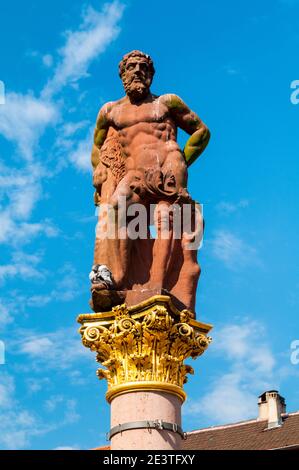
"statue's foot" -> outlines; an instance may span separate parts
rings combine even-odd
[[[125,297],[125,291],[108,290],[107,288],[94,284],[91,289],[91,298],[89,303],[92,309],[96,312],[101,312],[110,311],[115,306],[124,303]]]
[[[96,283],[92,283],[91,287],[91,291],[96,290],[109,290],[109,286],[104,282],[100,282]]]

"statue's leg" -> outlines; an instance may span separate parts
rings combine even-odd
[[[127,282],[129,273],[132,243],[133,242],[129,237],[127,231],[127,209],[131,204],[140,202],[140,198],[132,189],[132,182],[135,178],[135,172],[131,171],[120,181],[110,199],[109,209],[110,213],[108,213],[109,221],[112,227],[113,238],[109,241],[108,252],[106,256],[109,256],[111,269],[115,283],[117,289],[122,290],[128,288]]]
[[[114,228],[111,222],[111,216],[112,218],[110,199],[116,188],[115,181],[109,171],[108,173],[108,177],[101,187],[100,200],[100,204],[98,207],[98,220],[96,228],[96,232],[94,256],[94,265],[106,265],[113,274],[114,268],[115,267],[113,261],[115,258],[114,254],[117,250],[118,241],[110,230]]]
[[[191,250],[187,249],[182,246],[183,256],[183,263],[182,268],[180,272],[178,281],[174,287],[171,291],[171,294],[179,298],[188,310],[195,312],[195,302],[196,290],[201,271],[197,259],[197,250]],[[182,240],[182,245],[185,245],[185,240]]]
[[[171,249],[173,242],[173,225],[172,204],[160,200],[155,209],[154,220],[156,231],[156,237],[153,248],[153,260],[150,273],[149,287],[162,288],[164,287],[164,280],[166,276],[170,260]]]
[[[172,294],[180,299],[187,309],[188,309],[195,313],[195,302],[196,290],[201,270],[197,258],[198,249],[203,235],[203,220],[201,212],[197,204],[195,206],[195,210],[192,215],[191,227],[189,228],[183,227],[182,233],[181,248],[183,257],[183,261],[178,280],[176,284],[171,291]]]
[[[126,239],[120,240],[118,230],[118,221],[121,217],[120,212],[118,207],[108,206],[99,216],[99,222],[97,230],[96,245],[95,251],[94,264],[105,264],[111,272],[115,283],[115,288],[121,291],[124,287],[123,283],[126,271],[126,267],[128,263],[129,244],[129,240]]]

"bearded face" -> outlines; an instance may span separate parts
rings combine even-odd
[[[123,84],[126,92],[130,99],[134,101],[139,101],[143,99],[148,95],[150,86],[152,81],[152,75],[149,69],[148,63],[144,58],[133,57],[127,61],[126,67],[122,77]]]

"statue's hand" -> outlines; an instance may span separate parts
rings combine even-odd
[[[193,202],[191,197],[186,188],[180,188],[178,192],[177,199],[175,200],[175,204],[181,205],[185,204],[189,204]]]

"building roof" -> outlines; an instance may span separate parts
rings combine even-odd
[[[258,402],[258,418],[241,422],[195,430],[187,433],[187,439],[182,442],[181,450],[273,450],[277,449],[294,450],[299,450],[299,411],[291,413],[286,413],[286,408],[285,399],[275,390],[270,390],[260,395]]]
[[[299,448],[299,411],[294,413],[287,413],[282,415],[282,425],[268,429],[268,420],[252,420],[226,425],[197,430],[187,433],[187,438],[182,444],[182,450],[265,450],[286,448],[285,449]]]

